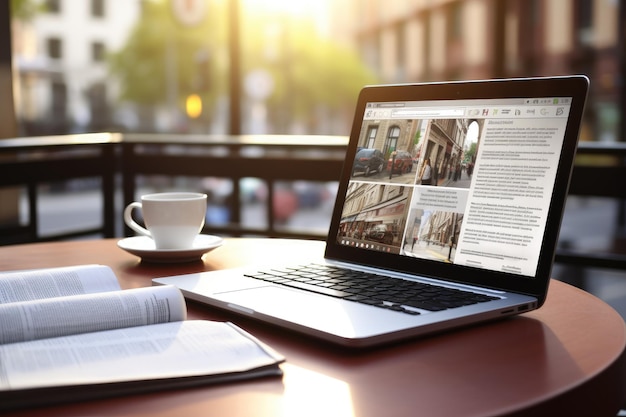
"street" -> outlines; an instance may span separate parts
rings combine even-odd
[[[428,259],[437,261],[450,262],[454,258],[455,252],[455,248],[452,248],[448,245],[442,245],[438,243],[433,243],[422,241],[405,243],[403,250],[406,255],[424,259]]]
[[[395,184],[415,184],[416,178],[416,168],[414,164],[412,171],[407,173],[394,173],[391,176],[389,171],[376,172],[366,177],[361,174],[355,175],[352,179],[364,181],[374,181],[387,182]],[[449,177],[441,178],[437,181],[437,186],[443,186],[463,188],[469,188],[470,186],[471,179],[465,170],[463,170],[459,179],[455,180]]]

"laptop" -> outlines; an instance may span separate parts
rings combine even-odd
[[[278,257],[265,265],[153,279],[153,285],[177,285],[187,298],[347,347],[370,347],[527,312],[539,308],[545,301],[589,83],[584,75],[517,79],[366,86],[360,91],[323,259],[293,266]]]

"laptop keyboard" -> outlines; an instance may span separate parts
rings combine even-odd
[[[498,299],[498,297],[489,296],[481,294],[385,276],[373,273],[351,270],[327,265],[313,264],[305,265],[280,269],[271,269],[245,274],[245,276],[326,295],[414,315],[421,314],[417,311],[406,307],[410,307],[430,311],[440,311],[452,308],[480,303]]]

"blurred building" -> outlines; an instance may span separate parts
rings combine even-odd
[[[353,41],[363,58],[377,73],[384,82],[406,82],[569,74],[580,73],[588,75],[592,81],[583,139],[617,141],[620,112],[619,61],[619,14],[620,2],[616,0],[443,0],[417,1],[393,0],[341,0],[340,10],[344,18],[335,20],[335,28],[342,28],[342,39]]]
[[[622,114],[620,78],[624,69],[619,66],[620,46],[620,15],[625,7],[619,0],[329,0],[326,33],[333,41],[351,45],[382,82],[409,82],[584,73],[592,79],[592,87],[582,140],[614,141],[620,139],[619,125]],[[118,126],[131,128],[141,123],[140,109],[123,108],[118,101],[117,83],[108,73],[105,55],[123,46],[135,22],[141,17],[143,0],[45,0],[46,12],[36,14],[31,21],[14,21],[13,43],[15,110],[24,134],[55,133],[88,130],[106,130]],[[168,126],[167,118],[155,117],[158,122]],[[37,132],[37,126],[45,126],[46,132]],[[280,114],[291,114],[288,105]],[[215,117],[220,120],[225,118],[223,111]],[[239,0],[244,8],[246,1]]]
[[[124,43],[139,15],[141,6],[141,1],[95,0],[83,1],[61,0],[44,0],[45,11],[36,14],[31,20],[13,20],[13,53],[15,108],[16,114],[26,134],[31,135],[57,133],[70,133],[74,131],[109,129],[114,124],[111,103],[117,99],[116,85],[109,77],[106,58],[107,53],[119,49]]]

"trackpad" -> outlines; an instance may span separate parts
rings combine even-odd
[[[251,314],[258,313],[269,316],[275,317],[281,320],[328,332],[339,334],[348,337],[354,335],[356,329],[346,309],[350,309],[352,303],[348,303],[329,297],[278,287],[269,286],[216,294],[213,297],[231,304],[231,308],[245,312],[249,309],[254,310]],[[355,302],[353,307],[359,307]]]

